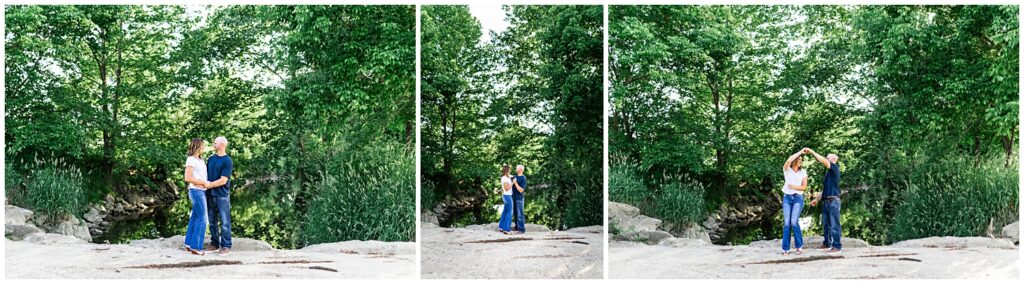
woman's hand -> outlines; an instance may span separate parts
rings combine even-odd
[[[207,181],[205,182],[203,182],[203,188],[206,189],[211,188],[212,186],[211,182]]]

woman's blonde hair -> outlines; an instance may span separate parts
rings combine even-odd
[[[802,159],[799,157],[798,157],[792,161],[789,165],[790,168],[792,168],[795,164],[797,168],[793,171],[795,172],[798,171],[802,169]]]
[[[506,176],[508,175],[510,170],[510,166],[508,165],[504,165],[502,168],[502,176]]]
[[[189,157],[198,155],[202,152],[204,145],[204,141],[200,138],[193,138],[189,144],[187,153]]]

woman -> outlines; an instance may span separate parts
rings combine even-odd
[[[204,141],[199,138],[193,138],[188,148],[184,177],[189,189],[188,195],[192,205],[189,221],[187,226],[184,244],[185,250],[197,255],[204,255],[203,247],[208,220],[207,213],[207,203],[205,194],[205,190],[210,187],[210,183],[207,179],[207,171],[205,163],[201,156],[204,146]]]
[[[802,165],[801,152],[797,152],[789,157],[784,166],[784,176],[785,182],[782,190],[784,195],[782,204],[784,224],[783,230],[782,247],[782,255],[789,255],[791,234],[794,240],[797,255],[802,254],[802,250],[803,242],[801,230],[798,223],[804,202],[803,192],[807,187],[807,172],[800,166]]]
[[[502,168],[501,184],[503,192],[502,191],[503,208],[499,222],[499,230],[503,233],[508,234],[511,228],[513,204],[512,195],[512,180],[510,174],[510,166],[505,164]]]

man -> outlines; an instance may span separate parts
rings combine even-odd
[[[207,162],[207,178],[211,182],[211,186],[206,190],[208,207],[209,225],[209,229],[211,233],[211,246],[206,250],[211,251],[220,251],[220,255],[228,255],[232,246],[231,237],[230,199],[231,177],[233,170],[233,162],[226,152],[228,142],[225,137],[217,137],[214,142],[214,147],[217,153],[211,156]]]
[[[809,148],[804,148],[804,153],[812,154],[818,162],[825,166],[826,170],[823,191],[817,198],[811,201],[810,205],[815,206],[819,201],[823,200],[822,216],[823,234],[824,241],[819,250],[827,250],[827,254],[838,254],[842,251],[840,217],[839,213],[841,204],[840,199],[839,183],[840,177],[840,166],[838,163],[839,156],[835,154],[828,154],[827,157],[823,157]]]
[[[518,233],[516,234],[525,234],[525,215],[523,210],[524,208],[524,192],[527,186],[527,180],[523,173],[524,169],[524,165],[517,165],[516,170],[516,175],[514,178],[512,196],[514,206],[513,215],[515,222],[515,228],[512,229]]]

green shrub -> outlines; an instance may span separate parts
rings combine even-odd
[[[585,186],[579,186],[574,189],[563,219],[564,228],[571,228],[603,224],[604,209],[603,202],[603,191],[599,181],[598,183],[591,183]]]
[[[420,193],[421,205],[421,210],[425,212],[432,210],[436,206],[437,202],[435,191],[435,186],[430,180],[426,179],[421,179],[421,189]]]
[[[80,170],[59,160],[53,161],[41,161],[36,163],[37,167],[32,173],[25,185],[27,194],[26,201],[30,208],[38,213],[56,217],[61,216],[76,216],[81,213],[84,207],[85,194],[82,187],[83,179]],[[57,220],[60,218],[51,218],[48,220]]]
[[[1003,166],[1000,159],[990,159],[994,162],[987,162],[977,166],[969,161],[953,161],[925,168],[905,181],[907,192],[901,204],[897,207],[890,233],[890,241],[897,241],[934,236],[984,236],[991,221],[998,228],[1015,219],[1018,213],[1018,174],[1015,167],[1009,168]]]
[[[375,145],[357,154],[351,155],[338,165],[344,170],[324,173],[321,181],[313,185],[319,192],[310,203],[303,224],[303,243],[307,245],[330,242],[353,240],[407,241],[415,239],[415,166],[412,154],[400,146],[394,145]]]
[[[703,221],[705,214],[705,206],[704,201],[705,189],[702,184],[685,176],[675,179],[662,186],[654,201],[654,207],[652,210],[655,216],[667,222],[679,224],[695,223]]]
[[[17,205],[23,205],[25,201],[25,193],[23,189],[20,185],[22,181],[22,177],[19,171],[12,167],[11,163],[5,163],[5,177],[4,181],[5,195],[9,203]]]
[[[626,163],[613,165],[609,174],[609,201],[624,203],[635,206],[640,208],[644,208],[652,194],[652,191],[648,190],[644,183],[642,178],[638,174],[640,170],[638,166]]]

